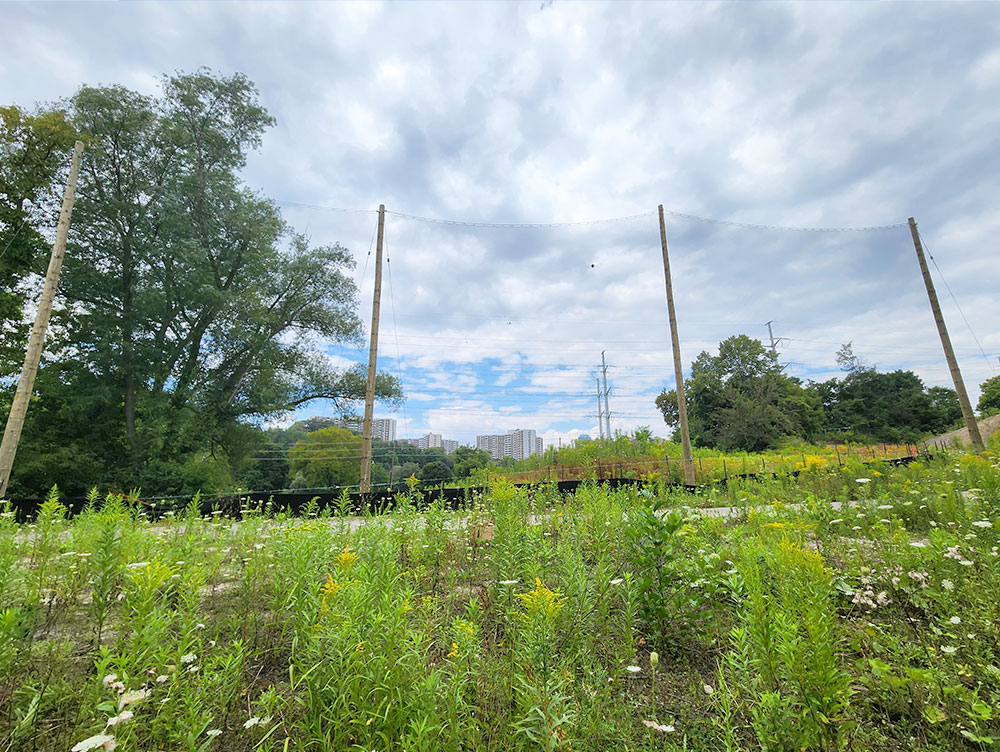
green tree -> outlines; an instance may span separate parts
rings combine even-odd
[[[228,467],[232,483],[248,472],[242,424],[253,426],[318,398],[330,400],[343,412],[364,396],[365,368],[335,369],[323,352],[323,342],[359,342],[363,327],[356,313],[356,289],[348,273],[354,263],[348,251],[339,245],[314,247],[285,224],[276,205],[242,185],[237,174],[274,119],[259,104],[255,87],[244,76],[220,77],[200,71],[165,79],[162,97],[147,97],[121,87],[83,88],[67,104],[71,122],[90,142],[81,171],[62,288],[68,305],[54,328],[53,357],[62,360],[58,388],[83,391],[111,415],[111,435],[102,435],[103,479],[172,493],[189,485],[190,468],[206,461]],[[45,452],[46,435],[59,435],[38,411],[38,426],[27,428],[20,453]],[[397,380],[382,372],[376,384],[376,396],[393,404],[402,397]],[[69,429],[85,443],[95,438],[83,426]],[[39,388],[42,403],[55,396]],[[231,482],[217,472],[213,482]],[[57,379],[39,380],[55,388]]]
[[[784,438],[789,436],[812,437],[821,429],[823,418],[818,398],[803,388],[799,380],[785,375],[775,353],[765,348],[760,341],[743,335],[737,335],[720,342],[718,356],[703,351],[692,364],[691,375],[685,384],[690,435],[697,445],[757,451],[775,446]],[[655,399],[667,425],[676,426],[679,420],[675,390],[665,391]]]
[[[293,476],[301,475],[309,488],[348,486],[357,485],[360,481],[360,473],[362,442],[361,437],[343,428],[329,427],[309,433],[306,438],[296,443],[289,451],[290,471]]]
[[[30,114],[16,106],[0,107],[0,378],[15,373],[21,364],[27,339],[27,325],[21,312],[30,286],[31,272],[44,273],[49,245],[45,235],[57,225],[62,185],[68,163],[68,151],[78,136],[63,111],[41,109]]]
[[[981,414],[991,414],[1000,411],[1000,375],[987,380],[980,385],[981,393],[977,408]]]
[[[461,446],[453,453],[454,463],[454,474],[456,478],[461,479],[468,477],[477,470],[488,467],[491,461],[491,457],[488,452],[470,447],[465,446]]]
[[[435,460],[423,466],[418,474],[421,484],[426,487],[438,485],[452,479],[453,475],[451,469],[443,461]]]
[[[882,374],[871,367],[851,371],[845,378],[811,385],[810,389],[822,403],[831,437],[880,442],[917,441],[926,433],[938,433],[948,429],[962,415],[955,391],[942,387],[925,388],[920,378],[912,372],[899,370]]]

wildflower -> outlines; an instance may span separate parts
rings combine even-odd
[[[992,527],[992,523],[988,521],[982,520],[978,520],[971,523],[974,527],[987,528]]]
[[[956,652],[957,648],[952,646],[941,646],[941,652],[950,655]]]
[[[109,752],[117,747],[117,743],[113,736],[102,733],[90,737],[78,743],[72,748],[71,752],[87,752],[94,749],[101,748]]]
[[[197,623],[195,627],[195,628],[199,630],[204,630],[207,626],[203,623]]]
[[[969,560],[963,559],[959,561],[959,564],[963,566],[973,566],[973,562]]]
[[[125,691],[125,684],[120,681],[116,681],[111,684],[110,688],[114,691],[120,694]]]
[[[188,672],[190,673],[194,673],[198,671],[199,667],[197,665],[193,665],[188,668]]]
[[[710,696],[715,693],[714,692],[714,688],[710,685],[706,684],[702,686],[705,693],[705,694]]]
[[[147,698],[151,695],[151,690],[139,689],[123,694],[119,701],[119,710],[131,704],[139,702]]]
[[[181,656],[181,663],[186,664],[192,663],[197,659],[197,655],[193,653],[189,653]]]
[[[638,673],[642,670],[640,666],[632,665],[626,667],[626,670],[630,672],[631,673]]]
[[[106,727],[111,727],[120,723],[124,723],[132,719],[134,714],[129,710],[123,710],[119,715],[109,718],[107,721]]]
[[[117,674],[112,673],[107,675],[102,679],[103,683],[106,687],[110,687],[118,679]]]
[[[504,580],[499,582],[498,584],[505,587],[515,585],[519,583],[519,580]]]
[[[206,736],[214,738],[222,734],[222,729],[211,729],[206,732]]]
[[[844,519],[839,518],[837,519],[831,520],[829,524],[833,525],[842,523]]]
[[[647,727],[663,733],[670,733],[675,730],[673,725],[668,725],[660,724],[654,721],[648,720],[643,720],[643,724]]]
[[[952,581],[948,579],[944,579],[941,583],[942,588],[947,591],[953,591],[954,585]]]
[[[452,657],[457,658],[461,656],[459,652],[457,643],[452,641],[451,651],[446,656],[450,658]]]
[[[143,562],[137,562],[126,565],[126,569],[132,570],[142,568],[147,566],[151,563],[147,561]]]
[[[916,548],[923,548],[928,545],[926,541],[918,540],[920,541],[912,541],[909,545]]]
[[[248,729],[255,726],[261,724],[262,718],[255,716],[247,720],[243,725],[244,729]]]
[[[611,585],[616,585],[614,586],[620,585],[624,582],[624,578],[615,578],[617,579],[612,579],[610,582]]]
[[[956,615],[957,616],[952,616],[948,621],[952,624],[956,624],[956,625],[961,623],[961,621],[960,617]]]
[[[884,505],[880,505],[876,508],[879,510],[890,510],[894,508],[895,507],[891,504],[882,504]]]
[[[352,550],[350,546],[345,546],[344,550],[336,556],[338,568],[346,569],[350,568],[358,561],[358,555]]]
[[[857,477],[856,482],[860,484],[866,484],[872,481],[868,478],[858,478]]]
[[[168,680],[168,676],[166,675],[158,675],[155,680],[158,684],[162,684],[166,682]]]

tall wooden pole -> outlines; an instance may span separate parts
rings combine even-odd
[[[29,343],[0,448],[0,498],[6,491],[11,471],[41,356],[48,324],[53,306],[66,246],[81,158],[84,146],[81,141],[76,141],[55,239],[40,301],[30,336]]]
[[[686,403],[683,380],[683,371],[676,320],[668,253],[663,207],[659,205],[658,210],[662,253],[666,288],[667,304],[673,353],[676,389],[682,445],[684,478],[685,484],[690,486],[695,484],[695,475],[686,408]]]
[[[919,264],[937,328],[961,407],[965,424],[969,432],[973,449],[977,454],[985,449],[984,444],[961,374],[945,324],[934,285],[926,262],[923,248],[914,218],[910,217],[908,221]]]
[[[382,274],[382,263],[384,216],[385,210],[384,205],[380,203],[378,217],[374,289],[368,370],[367,376],[365,410],[362,431],[362,453],[360,483],[360,493],[369,493],[371,489],[372,441],[372,427],[376,374],[377,350]]]

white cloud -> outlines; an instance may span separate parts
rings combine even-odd
[[[1000,183],[995,138],[1000,121],[1000,5],[908,5],[905,18],[893,7],[864,4],[594,4],[228,4],[14,5],[5,9],[9,44],[0,55],[0,100],[27,105],[70,95],[79,84],[121,83],[149,92],[162,74],[208,65],[223,73],[242,71],[258,84],[262,100],[279,120],[244,173],[249,185],[272,197],[307,204],[363,208],[484,222],[580,221],[653,212],[656,206],[741,222],[802,226],[851,226],[902,222],[912,214],[994,365],[1000,344],[994,251]],[[658,390],[673,384],[656,214],[625,222],[553,228],[497,228],[430,224],[389,214],[385,241],[392,268],[383,285],[379,366],[402,374],[408,393],[407,430],[447,432],[463,438],[522,425],[554,438],[597,433],[593,372],[607,349],[614,427],[629,430],[644,423],[665,432],[652,400]],[[868,233],[795,233],[737,228],[667,215],[671,260],[684,363],[736,332],[766,338],[765,320],[773,320],[791,373],[818,378],[838,375],[832,353],[849,339],[880,368],[912,368],[931,384],[949,383],[906,229]],[[362,320],[370,316],[374,217],[286,206],[286,218],[318,243],[340,241],[355,253]],[[939,292],[971,393],[991,372],[942,283]],[[337,351],[339,364],[366,360],[361,349]]]

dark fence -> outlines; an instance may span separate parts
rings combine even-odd
[[[396,503],[397,491],[380,491],[364,494],[358,493],[331,492],[285,493],[253,492],[200,500],[200,513],[207,514],[218,511],[225,517],[240,518],[249,510],[273,514],[282,512],[298,516],[310,504],[318,509],[328,507],[342,514],[356,515],[384,513],[393,509]],[[456,510],[470,507],[477,498],[489,493],[490,486],[426,489],[419,495],[419,505],[425,507],[439,499],[446,508]],[[553,493],[574,494],[583,484],[592,483],[614,490],[623,487],[644,485],[646,481],[625,476],[598,480],[568,480],[534,483],[512,484],[518,487],[533,489],[550,489]],[[142,506],[151,518],[157,519],[184,509],[188,505],[182,500],[133,500]],[[776,477],[778,473],[768,472],[733,474],[699,486],[688,486],[678,483],[662,483],[666,488],[685,489],[692,492],[700,488],[725,485],[732,479],[744,480]],[[24,499],[12,498],[10,501],[17,520],[23,522],[32,520],[42,502],[38,499]],[[66,506],[71,516],[82,511],[88,505],[85,496],[59,499]],[[914,455],[878,460],[879,464],[906,465],[917,459]],[[798,475],[800,470],[793,470],[788,475]]]

